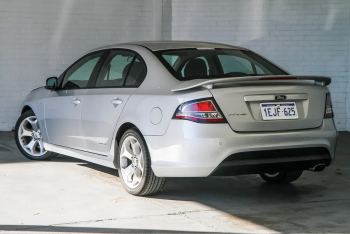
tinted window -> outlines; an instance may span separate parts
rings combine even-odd
[[[261,75],[266,73],[259,67],[259,66],[255,64],[256,71],[258,75]]]
[[[172,66],[174,65],[177,60],[179,56],[175,55],[163,55],[163,58]]]
[[[98,77],[96,83],[95,87],[118,87],[123,86],[125,79],[128,74],[133,60],[136,54],[128,51],[112,50],[107,57],[102,67]]]
[[[204,79],[213,78],[236,77],[266,75],[285,75],[289,74],[272,63],[260,56],[250,51],[233,49],[178,49],[176,50],[169,50],[155,51],[154,53],[165,66],[177,79],[181,80]],[[172,62],[176,59],[176,62]]]
[[[137,56],[135,60],[131,66],[125,85],[126,86],[133,87],[139,87],[145,78],[146,74],[146,68],[143,62],[139,56]]]
[[[73,89],[86,88],[91,75],[97,63],[104,52],[99,52],[86,56],[77,62],[70,68],[66,71],[63,79],[62,86],[61,84],[62,89]]]
[[[254,69],[253,71],[252,63],[247,59],[240,57],[228,55],[218,55],[223,71],[224,74],[232,73],[236,72],[237,73],[254,74]]]
[[[205,57],[196,57],[198,58],[191,59],[187,62],[181,71],[182,78],[183,77],[196,76],[199,71],[205,75],[209,75],[209,66],[207,61]]]

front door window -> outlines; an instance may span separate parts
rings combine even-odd
[[[61,87],[61,89],[79,89],[86,88],[88,84],[88,82],[95,67],[97,63],[103,54],[105,52],[99,52],[86,56],[77,62],[70,68],[66,71]]]

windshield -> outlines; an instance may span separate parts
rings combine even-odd
[[[250,51],[230,49],[214,49],[206,48],[204,49],[185,49],[169,50],[155,51],[154,53],[174,76],[176,78],[182,81],[197,79],[205,79],[214,78],[233,77],[255,76],[272,75],[287,75],[289,74],[278,67],[260,56]]]

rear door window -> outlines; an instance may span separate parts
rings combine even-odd
[[[96,82],[95,87],[119,87],[123,86],[124,82],[129,71],[133,60],[135,56],[135,53],[129,51],[113,50],[109,54],[104,62],[99,74]]]
[[[135,53],[131,51],[125,50],[111,50],[104,62],[97,78],[95,86],[100,88],[105,87],[138,87],[142,83],[145,78],[146,74],[146,67],[143,61],[140,56]]]
[[[125,84],[126,87],[137,87],[141,85],[146,76],[146,68],[141,58],[137,55],[134,61],[131,66],[130,70],[129,70],[127,78]]]

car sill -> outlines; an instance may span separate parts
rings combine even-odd
[[[107,156],[103,155],[96,154],[88,152],[60,146],[44,142],[44,146],[46,150],[50,151],[69,156],[75,158],[94,163],[115,169],[115,167],[113,163],[113,159]]]

